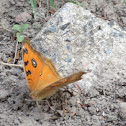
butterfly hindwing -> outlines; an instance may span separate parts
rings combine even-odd
[[[85,72],[77,72],[79,73],[75,73],[59,80],[53,83],[52,83],[42,90],[38,92],[36,91],[37,92],[32,92],[31,94],[32,98],[36,100],[40,100],[46,97],[48,97],[55,93],[58,89],[69,84],[74,82],[80,80],[82,75],[87,73]]]

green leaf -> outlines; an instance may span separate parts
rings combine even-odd
[[[22,32],[26,30],[28,28],[28,24],[23,24],[21,25],[14,25],[12,29],[18,31],[18,32]]]
[[[30,0],[31,5],[32,9],[34,8],[35,10],[36,0]]]
[[[68,1],[74,4],[78,5],[78,2],[71,0]]]
[[[126,0],[123,0],[125,5],[126,7]]]
[[[16,35],[18,42],[22,42],[24,38],[25,37],[18,32],[16,34]]]
[[[56,7],[53,0],[49,0],[49,1],[51,5],[54,9],[56,12]]]
[[[84,4],[80,4],[80,3],[73,0],[68,0],[69,2],[77,5],[84,6]]]
[[[21,26],[19,25],[14,25],[12,29],[17,31],[20,32],[21,32]]]
[[[28,24],[22,24],[21,27],[20,31],[21,29],[21,32],[25,31],[28,27]]]
[[[30,0],[31,5],[34,17],[35,21],[36,19],[36,13],[35,12],[36,0]]]

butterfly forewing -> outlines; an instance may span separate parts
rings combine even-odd
[[[38,91],[42,90],[42,89],[54,82],[60,79],[61,79],[61,78],[57,71],[56,70],[56,69],[51,60],[44,57],[38,52],[31,47],[29,43],[29,40],[25,38],[24,40],[23,47],[23,55],[24,69],[27,82],[28,85],[31,91],[31,92]]]

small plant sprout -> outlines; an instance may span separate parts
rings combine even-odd
[[[30,0],[31,5],[34,17],[35,22],[36,20],[36,14],[35,10],[36,6],[36,0]]]
[[[24,35],[22,35],[22,32],[26,30],[28,28],[28,24],[24,24],[20,25],[14,25],[12,29],[17,31],[16,35],[18,42],[22,42],[24,38]]]
[[[83,6],[85,5],[81,4],[75,0],[68,0],[69,2],[77,5]]]
[[[56,11],[56,7],[54,1],[53,0],[49,0],[49,2],[55,11]]]

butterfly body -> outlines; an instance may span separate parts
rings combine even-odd
[[[23,44],[22,54],[24,66],[24,70],[27,83],[29,88],[31,92],[30,95],[34,100],[38,100],[38,101],[42,99],[50,96],[56,92],[59,88],[64,86],[70,83],[80,80],[82,75],[87,73],[83,72],[79,72],[71,75],[65,78],[62,78],[57,71],[52,61],[52,60],[49,59],[41,55],[39,52],[32,48],[32,47],[29,42],[29,39],[27,38],[25,38]]]

